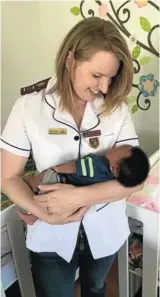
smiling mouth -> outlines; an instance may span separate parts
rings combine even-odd
[[[94,94],[99,94],[99,91],[97,91],[93,89],[90,88],[90,91]]]

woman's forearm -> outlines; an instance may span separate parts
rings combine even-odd
[[[17,177],[10,178],[6,178],[6,179],[2,181],[1,188],[2,186],[2,192],[6,195],[18,206],[24,209],[35,216],[42,219],[47,214],[47,209],[46,211],[36,204],[35,200],[33,198],[34,193],[32,191],[20,176],[15,176]]]
[[[112,202],[126,198],[136,191],[140,191],[143,187],[143,185],[141,185],[134,187],[127,188],[122,186],[118,181],[114,180],[110,181],[104,182],[103,183],[99,183],[79,188],[79,193],[82,198],[83,196],[84,203],[88,205],[92,205],[102,203],[107,203]]]

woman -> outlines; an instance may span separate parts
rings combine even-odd
[[[126,99],[131,89],[133,75],[132,60],[125,41],[117,29],[112,23],[95,17],[86,19],[80,22],[72,28],[65,38],[58,52],[56,62],[56,77],[49,80],[47,87],[39,91],[23,96],[16,101],[8,120],[2,136],[2,189],[16,204],[25,209],[39,219],[32,225],[28,225],[27,238],[27,246],[31,251],[34,278],[37,296],[50,297],[74,297],[74,282],[76,267],[80,266],[81,297],[105,297],[105,279],[110,269],[117,252],[129,235],[128,221],[125,212],[126,202],[124,198],[143,187],[124,188],[116,180],[83,187],[77,187],[61,184],[40,186],[40,190],[50,192],[36,197],[22,179],[23,170],[31,151],[38,171],[83,157],[91,153],[98,154],[103,154],[106,149],[121,144],[138,145],[138,139],[126,103]]]

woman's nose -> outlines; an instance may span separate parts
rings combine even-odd
[[[111,82],[111,78],[105,78],[101,79],[99,86],[100,91],[104,94],[106,94],[108,91],[109,86]]]

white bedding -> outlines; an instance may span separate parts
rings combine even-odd
[[[148,178],[147,179],[142,190],[138,192],[134,193],[129,197],[128,202],[133,203],[131,204],[137,205],[152,211],[160,213],[160,198],[159,200],[160,194],[160,150],[157,151],[157,152],[153,154],[150,158],[150,164],[151,166]]]

